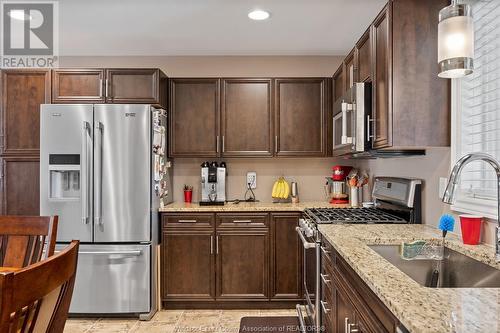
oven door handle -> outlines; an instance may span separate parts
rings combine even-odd
[[[312,243],[307,241],[302,233],[302,231],[300,227],[296,227],[295,229],[299,236],[303,244],[303,247],[306,249],[316,248],[316,243]]]

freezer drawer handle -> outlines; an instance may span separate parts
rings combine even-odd
[[[87,121],[83,121],[82,146],[82,151],[81,153],[82,159],[81,163],[82,167],[82,178],[81,180],[82,184],[81,189],[82,221],[85,225],[89,223],[89,192],[88,188],[90,176],[89,175],[90,167],[89,169],[88,141],[90,125]]]
[[[103,225],[102,216],[101,217],[102,211],[102,145],[103,127],[101,122],[95,121],[94,125],[96,134],[94,166],[94,189],[95,193],[94,212],[94,223],[99,225]]]
[[[134,256],[138,256],[142,255],[143,250],[134,250],[130,251],[83,251],[79,252],[79,254],[86,255],[121,255]]]

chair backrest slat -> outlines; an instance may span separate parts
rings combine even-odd
[[[31,265],[18,271],[0,275],[0,333],[62,333],[67,316],[73,290],[77,264],[79,241],[72,241],[70,245],[61,252],[46,259]]]
[[[0,216],[0,266],[19,267],[25,267],[38,261],[54,254],[58,220],[57,216],[48,217],[40,216]]]

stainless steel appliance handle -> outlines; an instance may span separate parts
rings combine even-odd
[[[372,120],[370,115],[367,115],[367,137],[368,141],[372,141],[371,140],[374,136],[375,135],[371,134],[371,123],[373,122],[375,125],[374,120],[373,118]]]
[[[142,255],[142,250],[132,250],[130,251],[79,251],[79,254],[84,255],[119,255],[134,256],[138,256]]]
[[[303,244],[303,246],[305,249],[309,249],[314,248],[316,247],[316,243],[312,243],[307,241],[304,236],[303,237],[302,231],[300,227],[296,227],[295,229],[299,236]]]
[[[102,151],[102,145],[103,127],[101,122],[95,120],[94,125],[95,130],[94,155],[94,196],[95,200],[94,205],[94,223],[99,225],[103,225],[102,216]]]
[[[324,313],[327,314],[331,311],[331,309],[326,307],[326,306],[328,303],[322,300],[321,299],[320,303]]]
[[[83,121],[82,143],[81,162],[81,194],[82,216],[82,221],[85,225],[89,223],[89,192],[88,188],[89,176],[89,171],[90,169],[88,165],[89,161],[88,150],[88,141],[90,125],[87,121]]]
[[[308,331],[305,325],[304,318],[303,314],[302,313],[301,305],[299,304],[297,304],[296,307],[296,309],[299,321],[299,332],[306,332]]]

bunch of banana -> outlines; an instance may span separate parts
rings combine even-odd
[[[272,191],[272,198],[279,199],[286,199],[289,197],[290,193],[290,187],[287,181],[282,177],[281,177],[274,183]]]

